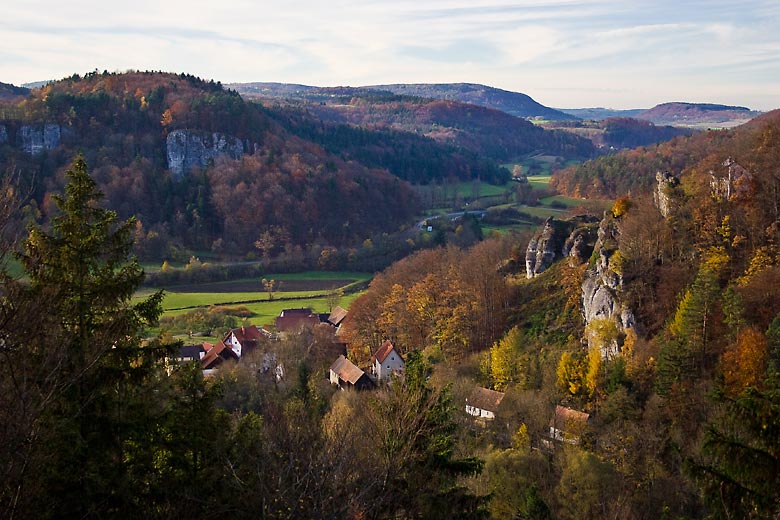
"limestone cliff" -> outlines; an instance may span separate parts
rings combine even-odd
[[[37,155],[46,150],[51,150],[59,146],[61,139],[61,127],[57,124],[48,123],[41,126],[25,125],[19,128],[16,138],[18,147],[23,151],[31,155]]]
[[[209,133],[192,130],[174,130],[167,135],[167,152],[168,166],[174,178],[180,178],[187,174],[194,167],[204,168],[218,157],[225,156],[234,159],[239,159],[244,153],[244,146],[241,140],[234,137],[219,133]]]
[[[555,249],[555,230],[552,217],[547,219],[541,233],[530,240],[526,254],[526,268],[527,278],[530,279],[539,274],[549,267],[554,261],[556,256]]]
[[[534,236],[529,242],[526,253],[526,274],[529,279],[538,275],[547,269],[555,261],[560,258],[569,258],[570,265],[578,265],[584,262],[590,254],[595,239],[594,224],[599,220],[588,216],[578,216],[565,221],[557,221],[552,218],[548,218],[541,232]]]
[[[586,326],[595,320],[612,320],[616,325],[619,336],[624,335],[627,329],[635,327],[636,323],[633,313],[621,300],[622,279],[621,272],[621,258],[618,249],[619,231],[615,221],[611,216],[606,216],[601,222],[598,229],[598,238],[591,258],[592,266],[586,271],[582,286],[582,311]],[[620,338],[605,345],[600,345],[603,357],[610,357],[618,352],[621,342]],[[587,338],[591,347],[591,338]]]
[[[679,180],[669,172],[659,172],[656,173],[656,188],[653,193],[655,206],[657,207],[664,218],[668,218],[672,211],[673,205],[671,195],[671,191],[679,184]]]

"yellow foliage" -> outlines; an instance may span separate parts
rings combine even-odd
[[[739,285],[744,286],[748,285],[753,277],[757,274],[772,266],[774,264],[774,260],[772,252],[768,246],[757,248],[744,275],[738,279]]]
[[[622,216],[633,206],[633,202],[626,196],[622,196],[617,198],[611,210],[613,217],[618,218]]]
[[[590,397],[594,395],[599,385],[599,378],[602,366],[602,356],[600,350],[596,348],[591,348],[589,351],[587,361],[588,364],[587,371],[585,378],[585,386],[587,390],[587,393]]]
[[[499,391],[503,391],[507,388],[508,384],[514,381],[516,374],[516,370],[517,346],[521,339],[521,333],[516,326],[508,332],[504,337],[493,345],[490,350],[490,374],[495,389]]]
[[[530,440],[530,436],[528,432],[528,428],[525,423],[521,423],[519,427],[512,437],[512,447],[517,450],[523,450],[527,451],[531,447]]]
[[[764,334],[753,328],[749,327],[740,331],[736,344],[732,349],[724,353],[721,359],[721,363],[726,391],[731,395],[738,395],[746,388],[758,385],[764,379],[768,357],[768,347],[767,340]]]
[[[558,386],[564,391],[574,396],[581,396],[584,392],[584,367],[582,361],[575,358],[568,352],[563,352],[556,371],[556,377]]]
[[[717,274],[721,273],[730,261],[730,257],[724,246],[715,246],[709,248],[705,253],[702,265]]]

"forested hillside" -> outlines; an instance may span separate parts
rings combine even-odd
[[[713,130],[686,137],[680,137],[668,142],[608,155],[559,172],[553,178],[552,185],[562,193],[574,196],[591,197],[607,196],[612,198],[625,193],[646,193],[654,187],[656,173],[660,171],[684,173],[697,171],[704,174],[730,157],[750,170],[762,170],[772,161],[771,136],[780,122],[780,112],[773,111],[754,119],[749,123],[731,130]]]
[[[315,244],[340,246],[358,243],[378,232],[394,231],[410,220],[416,211],[415,196],[409,186],[383,169],[370,169],[356,162],[345,161],[311,142],[291,134],[259,105],[246,102],[219,84],[184,75],[133,72],[122,74],[96,73],[68,78],[33,91],[26,99],[3,105],[0,138],[0,167],[5,173],[19,176],[21,193],[30,193],[25,215],[32,220],[51,215],[51,195],[63,187],[62,171],[78,150],[82,152],[109,204],[123,217],[136,216],[138,251],[145,256],[158,258],[175,255],[175,249],[214,250],[232,257],[250,253],[263,229],[276,229],[281,247],[297,247],[305,252]]]
[[[390,337],[403,352],[420,351],[437,362],[434,372],[468,396],[470,384],[507,392],[494,425],[462,434],[461,442],[487,461],[481,476],[465,481],[472,491],[492,494],[487,506],[492,518],[716,518],[775,518],[780,510],[780,436],[780,293],[780,121],[774,112],[739,129],[680,138],[670,144],[609,156],[579,170],[607,164],[626,184],[589,181],[595,193],[621,196],[596,229],[575,219],[567,226],[548,226],[538,235],[496,248],[485,243],[466,251],[443,251],[435,262],[421,254],[398,263],[375,280],[366,295],[357,300],[346,324],[353,342],[370,348],[379,338]],[[539,257],[554,259],[547,269],[526,273],[521,264]],[[634,179],[631,164],[648,168],[646,177]],[[667,173],[656,177],[650,165],[663,164]],[[502,251],[505,262],[494,261],[497,251]],[[462,296],[473,287],[479,287],[471,296]],[[575,229],[559,237],[560,229]]]

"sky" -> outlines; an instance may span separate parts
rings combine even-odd
[[[95,71],[156,70],[187,73],[225,83],[263,81],[325,86],[401,83],[478,83],[527,94],[548,107],[648,108],[669,101],[720,103],[764,110],[780,108],[780,0],[612,1],[588,0],[519,1],[485,0],[137,0],[132,2],[111,0],[0,0],[0,81],[17,85]]]

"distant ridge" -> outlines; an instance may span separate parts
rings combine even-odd
[[[660,104],[633,117],[658,124],[680,126],[700,126],[733,127],[744,123],[763,113],[745,107],[705,103],[669,102]]]
[[[227,86],[247,98],[310,98],[320,96],[327,97],[339,95],[349,95],[369,91],[378,91],[405,96],[463,102],[501,111],[516,117],[527,119],[541,119],[558,121],[577,120],[575,116],[542,105],[527,95],[478,84],[464,83],[442,84],[394,84],[357,87],[317,87],[304,85],[266,82],[228,84]]]
[[[582,119],[600,121],[610,118],[620,117],[621,118],[634,118],[639,114],[647,110],[643,108],[637,109],[615,109],[599,107],[595,107],[593,108],[558,108],[557,110]]]
[[[27,96],[31,90],[23,87],[18,87],[11,84],[0,82],[0,100],[4,101],[13,100],[17,98]]]
[[[396,94],[438,99],[453,100],[477,105],[502,111],[514,116],[524,118],[536,118],[559,121],[579,119],[572,115],[540,104],[528,95],[479,84],[465,83],[452,83],[448,84],[395,84],[366,86],[370,89],[389,91]]]

